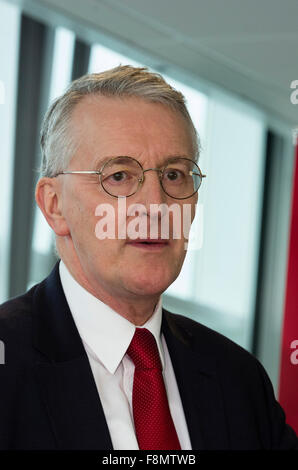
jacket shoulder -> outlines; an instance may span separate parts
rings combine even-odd
[[[253,360],[257,360],[253,355],[241,346],[222,334],[188,317],[179,314],[175,314],[165,310],[164,311],[169,323],[175,324],[176,328],[183,330],[193,341],[194,348],[205,354],[212,355],[216,354],[216,356],[230,354]]]
[[[33,297],[37,284],[25,293],[21,295],[8,300],[0,305],[0,340],[4,343],[5,349],[9,346],[9,350],[17,349],[19,350],[22,343],[24,343],[26,337],[31,336],[33,307]]]
[[[10,323],[14,321],[18,318],[23,318],[24,314],[32,312],[32,302],[33,296],[35,291],[38,286],[38,283],[30,289],[25,293],[10,299],[6,301],[0,305],[0,321],[5,323],[6,322]]]
[[[182,315],[165,312],[168,317],[168,322],[173,324],[187,335],[191,343],[196,357],[200,357],[202,360],[216,365],[216,368],[223,381],[229,381],[235,385],[241,381],[245,387],[253,388],[257,389],[259,385],[262,389],[264,379],[273,391],[272,385],[267,373],[258,358],[246,349],[220,333],[194,320]]]

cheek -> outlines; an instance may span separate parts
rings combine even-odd
[[[90,214],[88,214],[88,210],[87,209],[84,205],[77,201],[73,203],[73,204],[69,209],[68,215],[72,228],[78,232],[85,232],[86,230],[90,230],[91,218]]]
[[[188,238],[189,232],[193,221],[195,216],[195,205],[192,201],[192,203],[185,203],[176,205],[176,209],[174,212],[170,212],[170,225],[172,228],[173,238],[182,243],[176,243],[179,245],[184,242],[185,238]]]
[[[85,197],[78,197],[77,193],[70,196],[65,207],[66,220],[71,232],[72,237],[79,239],[84,238],[84,239],[92,237],[96,239],[95,234],[95,229],[97,218],[95,215],[95,210],[96,204],[94,204]]]

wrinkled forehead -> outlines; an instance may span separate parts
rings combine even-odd
[[[194,143],[194,136],[190,124],[180,112],[160,103],[150,102],[138,97],[120,98],[99,96],[89,96],[82,99],[73,110],[71,118],[70,129],[77,142],[79,147],[88,153],[96,151],[95,158],[104,160],[120,155],[128,155],[137,159],[142,158],[144,154],[154,152],[164,154],[165,158],[173,156],[184,155],[194,159],[196,151]]]

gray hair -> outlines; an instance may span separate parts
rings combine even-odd
[[[166,105],[180,113],[186,120],[189,125],[193,141],[194,158],[198,158],[199,148],[199,142],[196,130],[186,107],[185,99],[182,93],[176,90],[168,84],[160,74],[149,72],[146,67],[135,67],[124,65],[99,73],[87,74],[72,82],[64,94],[54,101],[46,113],[41,130],[41,147],[42,153],[41,176],[53,177],[58,173],[65,170],[78,144],[70,131],[70,123],[72,112],[75,106],[87,95],[101,95],[107,97],[139,97],[145,100]]]

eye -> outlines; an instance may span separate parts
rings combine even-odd
[[[171,168],[165,169],[164,176],[168,181],[173,182],[179,182],[185,178],[185,173],[182,171],[177,169]]]
[[[106,184],[118,184],[127,183],[132,179],[132,175],[127,171],[121,170],[122,171],[117,171],[108,175],[104,175],[103,182]]]
[[[110,178],[116,182],[119,182],[124,180],[127,176],[127,175],[124,171],[118,172],[113,174],[108,178]]]

